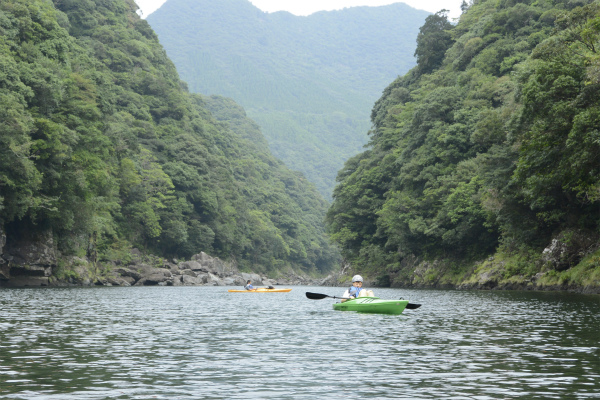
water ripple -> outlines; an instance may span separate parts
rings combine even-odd
[[[0,399],[260,399],[270,397],[285,399],[343,398],[398,399],[588,399],[600,397],[600,297],[559,293],[450,291],[376,289],[381,298],[407,298],[424,306],[417,310],[407,310],[400,316],[358,314],[332,311],[331,300],[310,301],[303,296],[308,291],[340,295],[332,288],[296,287],[289,293],[237,294],[220,287],[138,287],[132,288],[0,289]]]

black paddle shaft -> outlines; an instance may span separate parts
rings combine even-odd
[[[310,299],[317,300],[323,299],[325,298],[344,299],[349,299],[351,298],[341,297],[331,296],[323,294],[308,292],[306,292],[306,297]]]

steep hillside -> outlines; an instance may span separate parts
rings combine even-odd
[[[600,258],[597,251],[600,243],[600,142],[597,135],[600,124],[600,54],[600,6],[598,2],[536,1],[482,1],[476,1],[453,27],[441,13],[428,17],[417,38],[417,66],[389,86],[373,109],[372,120],[375,125],[368,150],[348,161],[340,173],[328,219],[330,231],[354,266],[396,284],[461,284],[491,286],[509,282],[521,285],[569,285],[600,287]],[[472,262],[490,257],[487,263],[475,263],[477,269],[469,269]]]
[[[189,94],[149,25],[137,16],[134,0],[86,1],[3,0],[0,4],[0,239],[0,279],[6,279],[23,260],[19,254],[25,243],[42,242],[60,259],[69,256],[86,257],[99,271],[130,256],[130,248],[136,247],[161,257],[188,257],[201,251],[226,259],[235,260],[243,269],[274,273],[281,268],[290,266],[302,271],[326,271],[336,266],[337,251],[327,243],[322,222],[328,204],[301,174],[291,171],[271,155],[256,124],[247,119],[243,109],[228,99],[211,99]],[[56,262],[45,257],[40,264]]]
[[[369,110],[387,84],[416,64],[413,56],[418,29],[428,14],[400,3],[382,7],[359,7],[331,12],[319,12],[307,17],[297,17],[286,12],[264,13],[245,0],[212,1],[208,0],[170,0],[147,19],[157,33],[162,44],[193,92],[224,95],[235,99],[261,127],[275,155],[292,168],[303,172],[326,198],[330,197],[335,181],[335,175],[346,159],[360,151],[367,138],[365,134],[370,127]]]

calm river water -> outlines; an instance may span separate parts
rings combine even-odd
[[[305,291],[341,296],[343,289],[293,286],[290,293],[228,293],[226,287],[175,287],[0,289],[0,399],[363,399],[600,399],[600,297],[555,293],[373,289],[376,295],[387,299],[403,297],[423,307],[394,316],[332,311],[332,299],[308,300]]]

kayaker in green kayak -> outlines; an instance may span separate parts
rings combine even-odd
[[[363,283],[363,278],[359,275],[355,275],[352,279],[353,282],[351,287],[345,291],[342,297],[351,298],[357,298],[360,296],[362,291],[362,296],[369,296],[373,297],[372,291],[368,291],[362,287]],[[341,302],[345,302],[347,300],[342,298]]]

